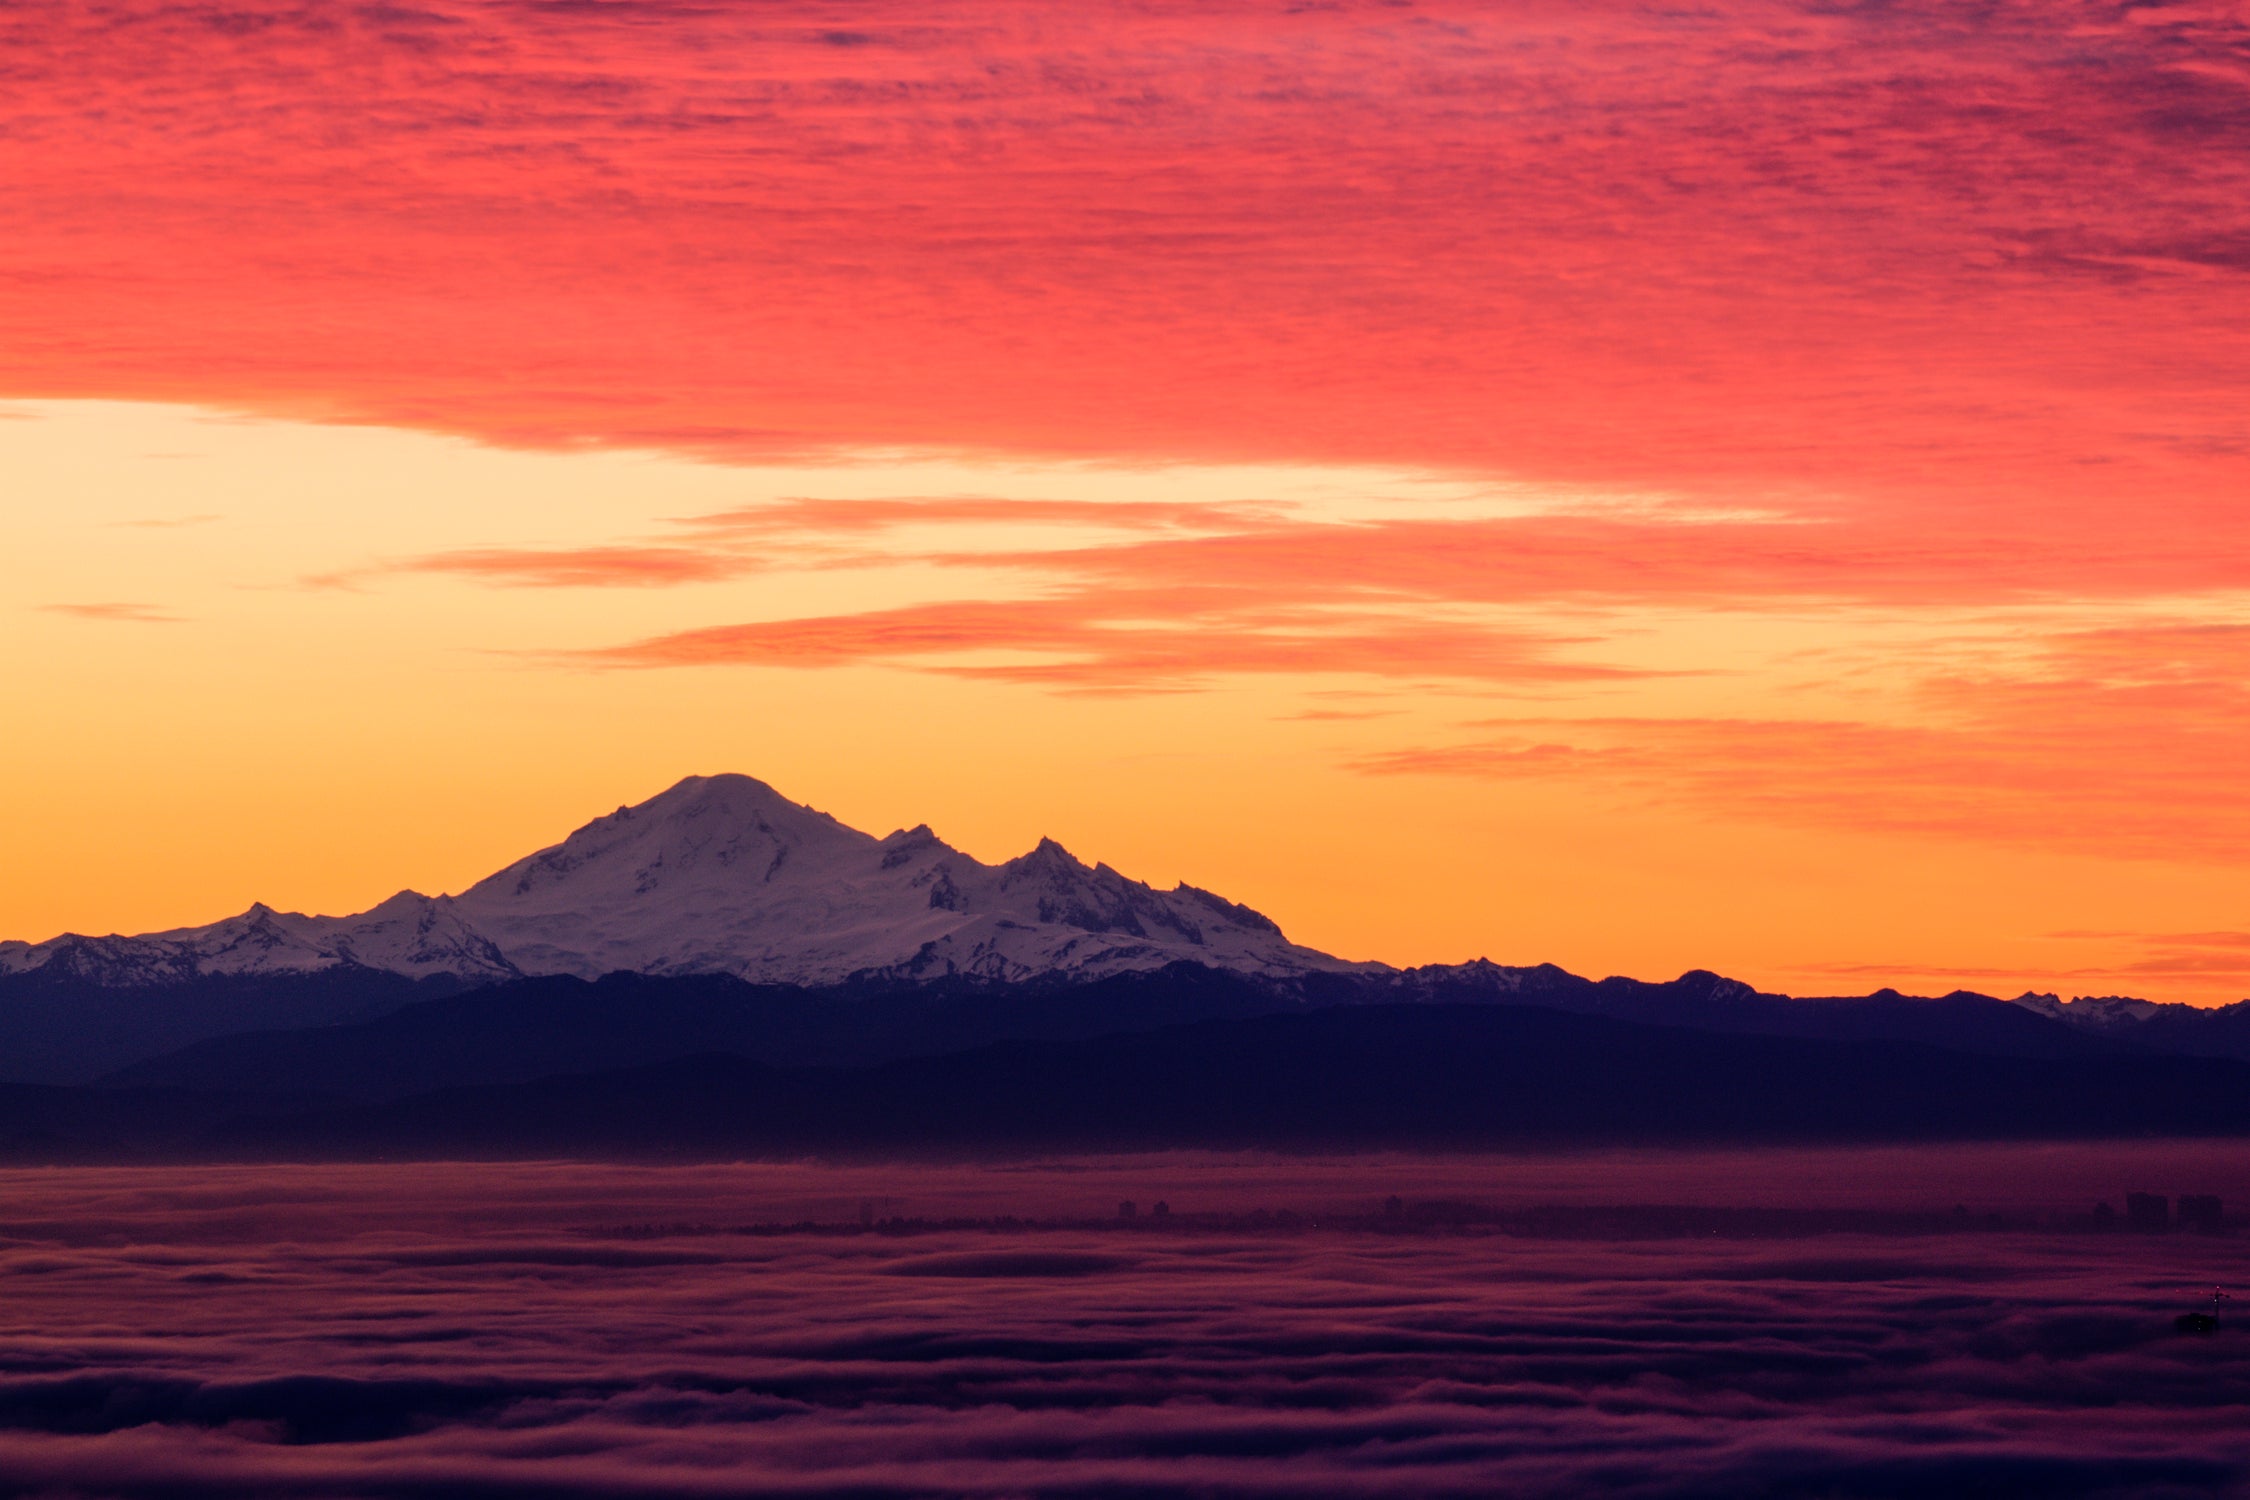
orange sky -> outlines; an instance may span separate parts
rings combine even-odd
[[[465,882],[690,771],[746,770],[873,832],[922,821],[986,859],[1052,836],[1139,877],[1219,888],[1320,947],[1405,963],[1477,956],[1660,976],[1699,964],[1798,992],[1962,985],[2230,1001],[2250,990],[2250,76],[2250,19],[2239,4],[1560,5],[691,7],[663,4],[312,7],[29,3],[0,15],[0,399],[12,584],[0,600],[10,733],[0,737],[0,936],[148,929],[269,903],[330,912]]]

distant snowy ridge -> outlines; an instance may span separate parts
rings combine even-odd
[[[2016,997],[2013,1003],[2081,1030],[2135,1042],[2172,1044],[2178,1040],[2180,1027],[2209,1027],[2216,1022],[2238,1027],[2250,1022],[2250,1000],[2209,1007],[2116,996],[2060,998],[2054,994],[2029,993]]]
[[[403,892],[357,916],[323,917],[277,912],[263,905],[209,926],[127,937],[66,935],[43,943],[0,942],[0,973],[123,992],[212,978],[388,975],[479,984],[524,977],[724,974],[764,983],[817,986],[872,979],[1092,980],[1184,962],[1265,981],[1356,975],[1371,998],[1496,997],[1595,1011],[1640,1005],[1636,990],[1590,985],[1548,965],[1513,969],[1484,960],[1406,970],[1342,960],[1290,942],[1268,917],[1190,885],[1161,892],[1101,864],[1088,866],[1048,839],[1020,858],[989,866],[947,845],[924,825],[876,839],[740,774],[689,778],[641,805],[622,807],[451,897]],[[2250,1053],[2250,1002],[2216,1010],[2114,997],[2072,999],[2026,993],[2011,1004],[2062,1026],[2136,1046]],[[1701,1026],[1779,997],[1697,970],[1665,987],[1661,1013],[1633,1015]]]
[[[2131,1029],[2175,1007],[2128,997],[2077,997],[2065,1000],[2052,993],[2027,993],[2017,997],[2015,1003],[2045,1016],[2090,1030],[2110,1032]]]
[[[0,974],[38,972],[116,987],[174,983],[208,976],[299,975],[353,966],[417,977],[451,976],[474,981],[556,973],[589,978],[620,970],[659,975],[722,973],[762,982],[816,985],[863,977],[920,978],[965,975],[1006,982],[1054,975],[1091,978],[1185,961],[1256,976],[1388,972],[1383,965],[1354,964],[1290,943],[1264,915],[1187,884],[1162,892],[1099,864],[1088,867],[1049,839],[1022,857],[991,867],[948,846],[925,826],[875,839],[743,775],[690,777],[651,800],[592,821],[559,844],[519,860],[454,897],[402,892],[363,914],[329,918],[277,912],[262,905],[210,926],[150,934],[0,943]]]
[[[260,903],[244,913],[207,926],[133,936],[86,937],[70,933],[44,943],[0,942],[0,974],[40,971],[97,984],[120,987],[172,983],[213,976],[298,975],[355,965],[417,977],[444,975],[478,979],[514,977],[519,971],[486,939],[463,923],[449,900],[406,891],[357,916],[334,918],[277,912]]]

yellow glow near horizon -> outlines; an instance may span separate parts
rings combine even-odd
[[[1335,670],[1231,672],[1164,693],[1080,693],[864,659],[823,666],[600,667],[567,656],[673,632],[958,599],[1043,599],[1054,586],[1036,567],[979,565],[978,555],[1100,545],[1122,534],[1093,513],[907,524],[823,538],[730,543],[733,572],[664,587],[533,587],[400,565],[476,549],[691,548],[688,519],[789,500],[961,496],[1184,508],[1172,531],[1194,531],[1196,506],[1327,524],[1416,516],[1515,515],[1617,502],[1375,469],[1045,464],[924,453],[732,467],[649,453],[505,451],[422,433],[243,419],[172,406],[18,403],[0,429],[13,557],[0,628],[12,713],[0,750],[0,937],[149,930],[214,920],[251,903],[341,913],[405,888],[455,890],[600,813],[697,772],[739,769],[873,833],[919,822],[987,861],[1019,854],[1044,835],[1158,885],[1185,879],[1268,911],[1298,942],[1398,963],[1493,959],[1657,976],[1700,965],[1796,992],[1855,992],[1883,983],[2234,999],[2233,978],[2145,965],[2156,935],[2222,929],[2240,918],[2236,890],[2204,864],[2010,846],[1860,830],[1797,826],[1621,793],[1617,781],[1573,776],[1373,776],[1360,767],[1403,746],[1471,742],[1487,719],[1687,722],[1726,717],[1912,723],[1902,660],[2005,658],[2028,615],[1718,609],[1631,601],[1421,610],[1564,637],[1557,660],[1631,668],[1637,675],[1475,683]]]

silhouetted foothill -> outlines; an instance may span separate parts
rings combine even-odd
[[[437,1002],[446,1025],[425,1014],[265,1038],[281,1044],[229,1059],[227,1088],[120,1075],[92,1089],[0,1085],[0,1158],[16,1161],[98,1160],[608,1157],[698,1159],[811,1152],[932,1154],[1227,1147],[1335,1150],[1612,1143],[1825,1142],[2250,1136],[2250,1064],[2152,1056],[2073,1059],[2002,1058],[1888,1041],[1840,1042],[1660,1027],[1527,1005],[1354,1004],[1194,1021],[1083,1037],[1009,1040],[870,1063],[780,1064],[742,1055],[758,1037],[824,1051],[849,1022],[901,999],[900,1027],[951,1031],[992,997],[883,991],[862,1008],[815,1007],[725,978],[669,981],[618,975],[602,981],[550,980]],[[1218,1000],[1202,977],[1168,973],[1100,982],[1099,993],[1141,999],[1144,1023],[1168,995]],[[1442,1222],[1454,1211],[1417,1200],[1390,1223]],[[2169,1227],[2168,1201],[2148,1198],[2133,1223]],[[1038,995],[1049,1015],[1084,997],[1067,990]],[[264,1093],[277,1078],[302,1092]]]

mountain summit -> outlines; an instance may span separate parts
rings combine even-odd
[[[1185,961],[1262,977],[1368,969],[1289,943],[1269,918],[1186,884],[1162,892],[1101,865],[1088,866],[1048,839],[1020,858],[992,867],[950,847],[924,826],[876,839],[742,774],[687,778],[653,799],[606,815],[451,897],[402,892],[363,914],[331,918],[279,913],[262,906],[210,926],[139,936],[0,943],[0,974],[45,970],[111,985],[165,983],[216,975],[304,974],[354,966],[420,978],[448,976],[477,981],[521,975],[727,974],[764,983],[820,984],[867,977],[912,979],[964,975],[1008,982],[1054,975],[1091,978]]]
[[[679,1040],[812,1057],[938,1050],[965,1039],[1090,1032],[1091,1027],[1349,1003],[1525,1004],[1692,1030],[1823,1039],[1890,1040],[2010,1056],[2066,1058],[2120,1052],[2250,1057],[2250,1002],[2214,1011],[2120,999],[1865,996],[1796,1001],[1698,970],[1664,983],[1582,979],[1551,966],[1353,964],[1291,943],[1267,917],[1190,885],[1160,891],[1045,840],[1017,859],[987,866],[920,826],[874,838],[744,775],[690,777],[650,800],[609,813],[452,896],[403,891],[361,914],[332,918],[253,908],[209,926],[151,934],[0,943],[0,1082],[78,1082],[227,1035],[373,1024],[372,1018],[475,991],[474,1013],[517,1017],[494,1032],[499,1051],[587,1066]],[[854,1003],[812,1005],[725,996],[731,979]],[[469,1056],[459,1037],[398,1044],[403,1057]],[[611,1001],[627,1009],[597,1023],[567,1015]],[[442,1005],[414,1025],[448,1025]],[[294,1076],[304,1062],[254,1074]]]

